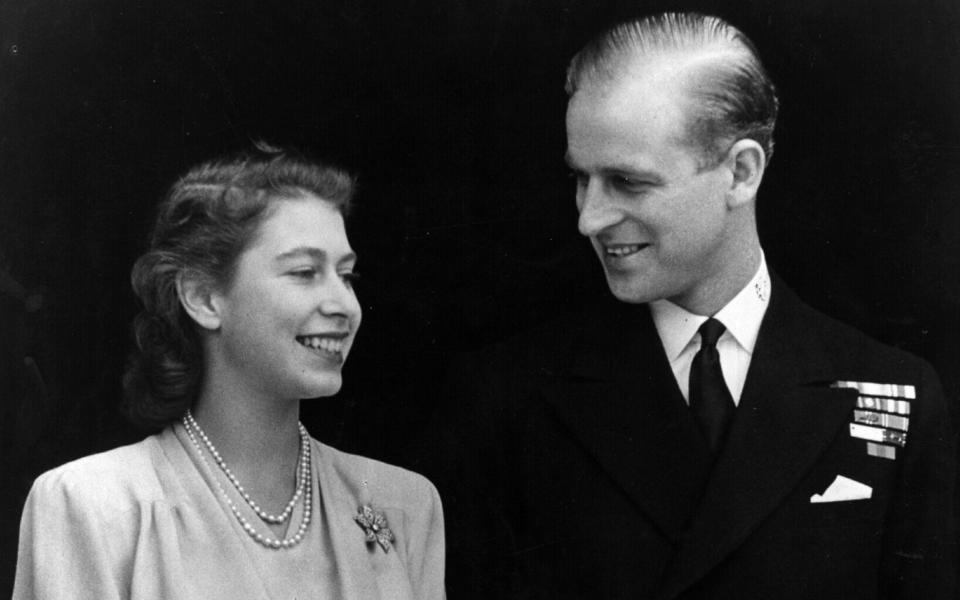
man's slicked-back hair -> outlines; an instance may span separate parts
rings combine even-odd
[[[661,55],[691,54],[711,57],[709,67],[698,70],[696,82],[688,88],[693,107],[687,125],[687,141],[702,153],[702,167],[714,166],[721,161],[732,143],[740,139],[752,139],[764,148],[769,163],[774,147],[773,135],[779,104],[774,86],[760,60],[754,44],[739,30],[720,18],[696,13],[664,13],[618,24],[591,41],[574,56],[567,71],[566,90],[571,97],[584,85],[609,83],[624,75],[636,59]]]

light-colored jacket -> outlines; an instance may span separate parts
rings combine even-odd
[[[141,442],[69,463],[39,476],[28,497],[22,518],[14,600],[117,599],[143,600],[339,598],[344,599],[439,599],[444,597],[444,541],[442,509],[435,487],[420,475],[370,459],[347,454],[313,440],[313,518],[303,542],[291,549],[271,550],[259,545],[244,532],[213,482],[214,474],[177,425]],[[383,513],[395,538],[387,550],[366,540],[365,531],[353,518],[364,505]]]

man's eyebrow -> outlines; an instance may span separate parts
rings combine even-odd
[[[659,175],[652,171],[644,169],[639,169],[628,165],[614,164],[599,169],[603,174],[608,176],[613,175],[626,176],[632,178],[642,179],[650,183],[655,185],[663,183],[663,178]],[[564,154],[564,159],[567,165],[571,170],[580,171],[581,167],[576,164],[569,152]]]
[[[625,166],[612,165],[601,170],[605,175],[624,176],[629,178],[642,180],[650,184],[658,185],[663,183],[663,178],[653,171]]]

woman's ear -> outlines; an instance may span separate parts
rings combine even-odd
[[[204,329],[211,331],[219,329],[221,322],[221,306],[218,296],[209,281],[194,273],[182,272],[177,278],[176,282],[179,299],[186,313],[199,325]]]
[[[761,145],[752,139],[742,139],[733,144],[729,152],[727,160],[733,175],[732,182],[728,197],[728,204],[730,208],[738,207],[752,202],[756,197],[766,166],[766,155]]]

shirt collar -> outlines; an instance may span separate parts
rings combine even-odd
[[[770,279],[764,256],[761,250],[761,261],[757,271],[745,287],[713,316],[725,325],[727,331],[746,352],[752,354],[762,320],[770,300]],[[708,317],[694,314],[667,300],[660,299],[650,303],[651,314],[669,360],[673,361],[681,354],[695,336],[700,326]]]

